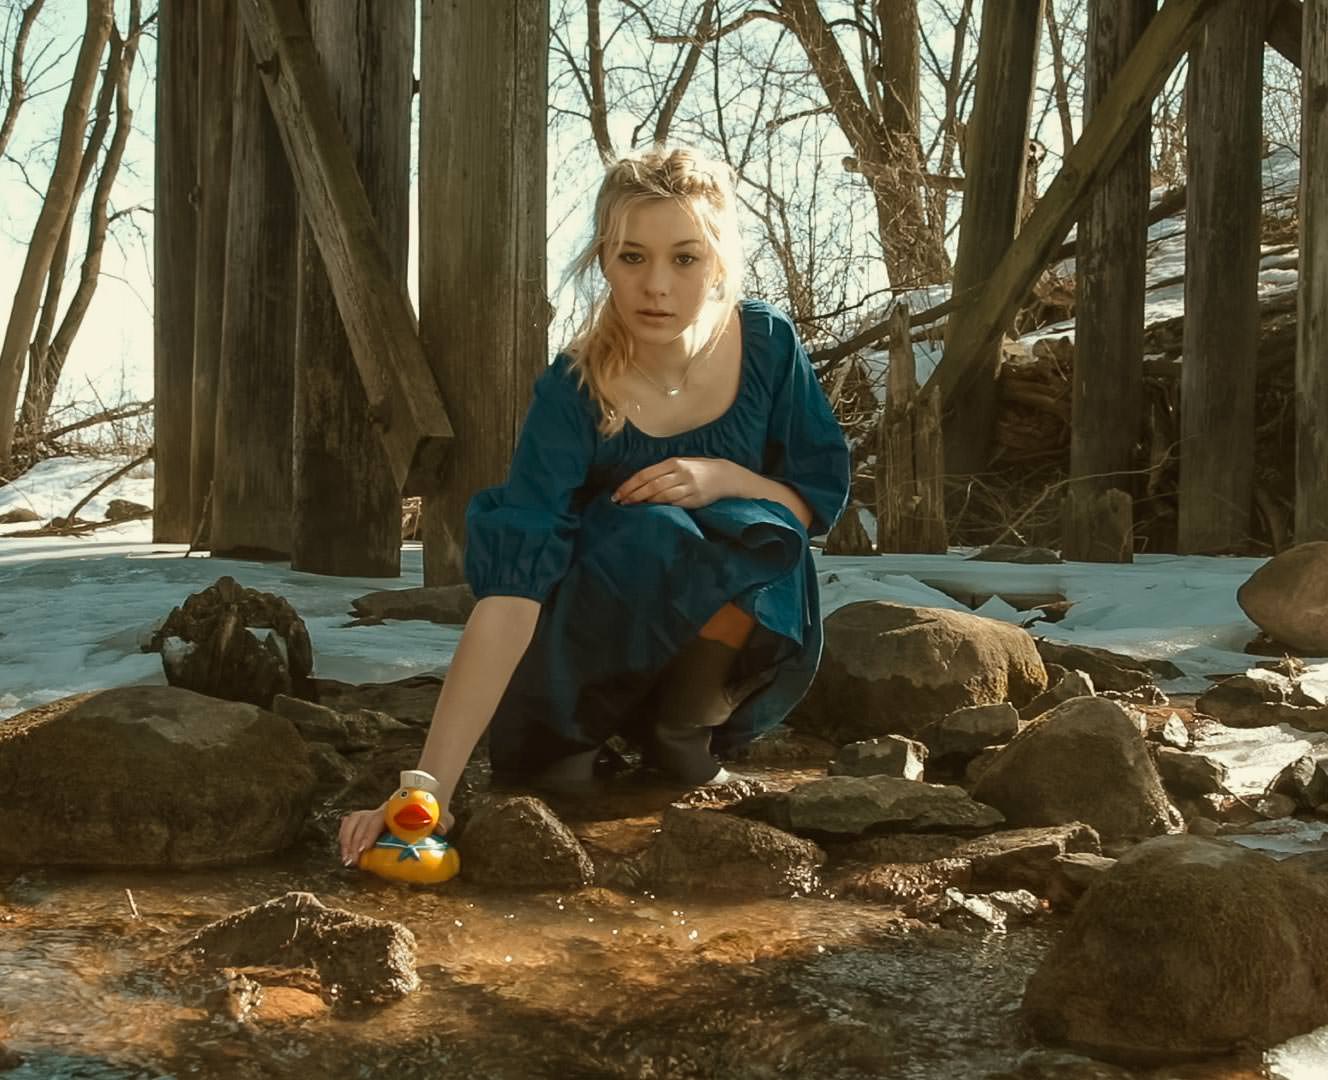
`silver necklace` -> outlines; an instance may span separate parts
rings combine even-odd
[[[682,377],[676,385],[671,386],[666,383],[659,382],[632,359],[628,360],[634,368],[653,385],[660,389],[663,394],[670,399],[678,397],[684,389],[691,371],[698,361],[713,351],[713,345],[704,351],[693,356],[684,370]]]

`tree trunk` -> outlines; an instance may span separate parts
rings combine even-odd
[[[87,116],[97,81],[101,56],[105,50],[113,23],[113,0],[88,0],[86,23],[64,109],[55,163],[25,257],[0,352],[0,477],[9,474],[19,388],[24,364],[46,277],[65,222],[73,208],[72,204]]]
[[[422,16],[420,135],[420,331],[438,382],[454,416],[465,417],[466,427],[444,465],[442,494],[424,499],[426,584],[447,584],[462,581],[464,510],[474,491],[504,479],[534,380],[546,365],[549,306],[544,291],[548,5],[499,0],[484,6],[425,0]]]
[[[1181,386],[1181,458],[1177,541],[1182,552],[1212,554],[1245,550],[1251,534],[1253,479],[1256,356],[1259,330],[1257,288],[1261,210],[1262,74],[1263,39],[1266,16],[1264,0],[1219,0],[1191,51],[1187,86],[1189,180],[1186,230],[1185,321]]]
[[[400,574],[401,500],[382,441],[370,422],[368,404],[323,262],[307,224],[299,230],[300,290],[296,359],[292,568],[341,576],[395,577]],[[414,17],[412,6],[384,4],[378,0],[310,0],[310,31],[394,272],[404,289],[408,254],[410,148],[410,106],[413,87]]]
[[[210,511],[204,514],[214,477],[218,387],[225,285],[227,220],[230,185],[235,54],[238,31],[234,0],[199,0],[198,211],[192,395],[190,515],[196,534],[200,523],[203,530],[195,546],[210,547]]]
[[[192,3],[160,5],[156,122],[157,126],[154,249],[154,542],[188,543],[193,532],[190,503],[190,467],[196,244],[198,41],[197,6]]]
[[[1099,497],[1113,488],[1131,494],[1139,485],[1129,474],[1138,464],[1137,444],[1142,433],[1144,297],[1146,247],[1150,181],[1150,129],[1144,123],[1090,197],[1079,227],[1076,251],[1076,358],[1072,399],[1071,474],[1068,522],[1083,522],[1084,528],[1066,528],[1065,558],[1092,561],[1132,561],[1132,544],[1122,544],[1105,528],[1095,524],[1095,510],[1109,514],[1113,528],[1120,521],[1120,512]],[[1085,99],[1089,117],[1142,34],[1156,7],[1156,0],[1101,0],[1089,9]]]
[[[1023,195],[1028,133],[1044,0],[1011,0],[1002,4],[984,4],[973,112],[967,128],[966,174],[953,288],[955,295],[986,280],[1000,262],[1017,231]],[[975,473],[987,467],[995,426],[999,341],[984,347],[972,362],[977,368],[966,388],[947,406],[944,459],[950,472]],[[947,324],[946,352],[970,315],[972,307],[957,312]]]
[[[29,349],[28,372],[19,419],[17,441],[33,444],[40,435],[55,389],[58,372],[51,369],[63,367],[63,356],[57,360],[52,350],[52,339],[56,332],[56,321],[60,308],[76,215],[72,211],[66,218],[50,264],[41,310]],[[117,97],[116,91],[123,65],[124,43],[113,23],[109,44],[109,53],[93,113],[92,124],[82,155],[70,202],[71,208],[76,207],[99,159]]]
[[[289,554],[291,530],[291,460],[297,263],[296,240],[300,209],[278,131],[272,118],[253,52],[242,28],[237,28],[231,181],[227,226],[225,292],[217,405],[216,464],[211,507],[211,547],[214,554],[244,554],[277,557]]]
[[[1297,458],[1296,467],[1295,541],[1328,540],[1328,0],[1306,0],[1304,11],[1302,62],[1303,66],[1299,299],[1296,386]]]

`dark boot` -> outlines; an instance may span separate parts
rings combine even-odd
[[[697,785],[723,779],[726,775],[709,751],[712,729],[726,723],[739,702],[730,692],[728,680],[740,651],[726,643],[697,636],[682,648],[667,669],[655,691],[653,706],[653,724],[647,736],[645,762],[684,783]]]

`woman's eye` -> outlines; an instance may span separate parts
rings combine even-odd
[[[681,259],[690,260],[682,265],[690,265],[698,260],[695,256],[685,253],[678,256]]]

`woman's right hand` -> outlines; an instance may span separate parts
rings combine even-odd
[[[371,810],[354,811],[341,819],[339,834],[340,853],[343,864],[348,867],[356,865],[361,854],[374,844],[384,829],[384,812],[387,804],[387,800],[378,807]],[[435,829],[435,833],[446,834],[455,825],[455,818],[446,807],[440,807],[440,821]]]

